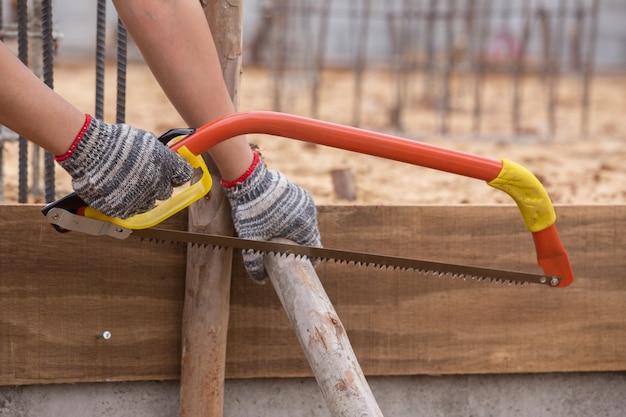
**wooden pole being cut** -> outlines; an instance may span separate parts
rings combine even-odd
[[[271,281],[286,312],[300,342],[332,416],[359,417],[366,416],[370,417],[383,416],[360,367],[345,330],[312,265],[308,260],[297,259],[293,256],[267,255],[265,259],[265,266]],[[275,239],[280,242],[294,243],[284,239]]]
[[[230,283],[232,260],[232,250],[217,250],[194,247],[188,247],[186,285],[183,313],[182,338],[181,379],[179,417],[218,417],[223,415],[226,344],[230,304]],[[205,2],[205,13],[211,29],[222,66],[224,77],[233,102],[237,105],[241,64],[241,7],[237,1],[210,0]],[[202,233],[233,234],[233,229],[229,205],[221,187],[213,187],[208,197],[192,205],[189,210],[189,230]],[[211,172],[218,173],[208,154],[203,154]],[[213,178],[214,184],[219,184],[219,178]]]

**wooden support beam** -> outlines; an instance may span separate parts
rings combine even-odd
[[[332,416],[358,417],[365,416],[382,416],[382,413],[364,376],[345,329],[310,262],[304,259],[297,259],[293,256],[267,255],[265,263],[267,272],[294,329]],[[275,239],[280,242],[291,243],[284,239]]]
[[[229,319],[232,264],[232,251],[197,247],[188,247],[186,283],[183,313],[181,379],[179,417],[223,416],[224,385],[227,335]],[[234,104],[238,101],[239,84],[241,69],[241,8],[237,2],[223,2],[219,0],[205,1],[205,14],[211,29],[227,87]],[[221,187],[214,186],[208,197],[194,204],[189,210],[189,231],[232,235],[233,229],[229,205]],[[208,163],[212,173],[219,172],[206,152],[203,156]],[[219,176],[214,175],[213,184],[219,184]]]
[[[182,326],[181,384],[180,389],[179,417],[221,416],[223,411],[223,390],[225,374],[226,345],[230,307],[230,291],[232,264],[232,251],[190,246],[187,251],[187,267]],[[190,207],[189,218],[189,231],[205,233],[232,234],[229,205],[222,192],[212,191],[208,199],[199,202]]]

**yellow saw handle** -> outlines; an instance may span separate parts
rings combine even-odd
[[[210,190],[212,186],[212,178],[202,156],[196,155],[189,151],[187,147],[183,146],[175,151],[186,159],[194,168],[199,168],[202,172],[202,177],[196,182],[167,200],[162,202],[148,212],[143,213],[124,219],[110,217],[91,207],[85,207],[83,215],[90,218],[113,223],[121,227],[131,229],[142,229],[151,228],[184,209],[207,194]]]
[[[520,211],[526,227],[532,233],[536,251],[538,264],[542,267],[546,275],[560,276],[561,280],[558,287],[565,287],[571,284],[574,278],[569,259],[560,239],[556,226],[556,214],[549,196],[542,184],[532,173],[522,166],[510,161],[502,160],[502,169],[495,179],[487,182],[487,184],[510,195],[517,205]]]

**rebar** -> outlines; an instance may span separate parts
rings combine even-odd
[[[97,23],[96,28],[96,65],[95,104],[95,110],[94,114],[97,119],[104,120],[104,99],[105,75],[106,53],[106,0],[97,0],[97,15],[96,19]]]
[[[557,19],[555,39],[555,50],[550,59],[550,76],[551,80],[548,95],[548,134],[551,135],[556,131],[557,127],[556,114],[558,110],[558,92],[561,64],[561,53],[563,48],[563,44],[565,36],[565,24],[568,8],[568,0],[559,0],[559,2],[556,19]]]
[[[521,43],[519,52],[515,58],[516,61],[513,70],[513,80],[512,125],[512,130],[515,134],[519,134],[522,130],[520,117],[521,119],[521,78],[525,71],[525,61],[527,49],[530,37],[532,18],[529,5],[525,2],[523,10],[523,21],[521,35]]]
[[[353,84],[352,125],[361,124],[362,103],[367,99],[364,79],[377,62],[367,46],[374,25],[387,24],[388,58],[383,58],[393,78],[392,100],[388,110],[390,126],[402,129],[415,98],[419,99],[419,112],[424,113],[424,106],[429,106],[435,118],[434,130],[446,134],[459,129],[461,124],[452,122],[460,113],[468,123],[468,130],[475,134],[506,133],[487,131],[487,115],[492,112],[485,105],[488,92],[492,87],[491,79],[505,80],[509,85],[508,94],[499,98],[497,110],[501,119],[489,124],[489,129],[505,129],[514,135],[533,133],[551,137],[558,132],[559,84],[564,77],[575,74],[581,78],[581,133],[588,129],[588,118],[599,0],[578,0],[573,8],[569,0],[497,2],[490,0],[475,0],[460,2],[453,0],[394,0],[378,3],[362,0],[354,2],[335,2],[329,16],[328,4],[303,2],[274,11],[284,24],[278,26],[283,29],[300,14],[324,16],[318,37],[330,41],[317,44],[316,56],[327,55],[320,47],[326,45],[338,45],[329,38],[338,19],[348,19],[348,32],[352,37],[341,42],[351,45]],[[271,70],[274,77],[274,110],[284,108],[290,72],[301,71],[293,59],[286,59],[285,52],[306,48],[297,37],[288,37],[286,31],[274,45],[275,66]],[[312,65],[310,69],[312,111],[315,118],[323,104],[320,98],[322,65]],[[525,93],[531,83],[540,83],[545,94],[531,96]],[[577,49],[569,54],[576,62],[565,61],[566,48],[576,41]],[[531,99],[544,113],[525,111]],[[576,29],[577,39],[565,37],[571,29]],[[383,40],[378,32],[375,39],[379,46]],[[308,39],[316,39],[316,33],[310,33]]]
[[[0,124],[0,203],[4,202],[4,156],[3,158],[4,150],[4,139],[5,141],[4,132],[4,127]],[[4,14],[3,1],[0,0],[0,41],[4,41]]]
[[[473,98],[472,121],[472,134],[478,134],[481,132],[481,126],[483,103],[483,86],[486,69],[486,63],[482,56],[482,52],[485,48],[491,35],[491,0],[484,0],[480,15],[484,16],[478,36],[477,47],[473,57],[474,65],[474,81]]]
[[[126,90],[127,68],[127,32],[121,20],[118,17],[117,36],[117,83],[116,106],[116,123],[124,123],[125,119],[126,105]]]
[[[591,81],[594,71],[594,61],[598,27],[598,16],[600,5],[600,0],[594,0],[591,7],[590,32],[588,39],[587,54],[584,65],[583,74],[583,86],[581,116],[581,131],[584,136],[589,135],[589,111],[591,91]]]
[[[354,67],[354,92],[355,90],[353,105],[352,122],[354,126],[360,126],[361,122],[361,108],[363,93],[363,76],[366,65],[370,17],[371,13],[371,0],[362,0],[360,13],[358,15],[359,24],[358,41]]]
[[[27,0],[17,0],[17,7],[18,33],[18,57],[24,65],[28,66],[28,58],[29,54],[28,47],[28,7]],[[28,140],[20,135],[19,140],[19,155],[18,203],[26,203],[28,200]]]
[[[319,118],[319,102],[321,79],[321,75],[324,67],[325,57],[326,41],[327,41],[329,17],[331,8],[331,0],[323,0],[321,9],[318,33],[317,42],[315,52],[315,69],[311,89],[311,113],[313,118]]]
[[[456,17],[456,0],[448,0],[447,8],[447,12],[445,16],[445,60],[443,72],[443,76],[439,110],[440,116],[440,134],[447,134],[449,131],[449,126],[451,115],[450,107],[451,97],[451,81],[454,71],[454,61],[453,57],[454,51],[454,40],[455,36],[454,27],[454,21]]]
[[[387,16],[387,23],[392,53],[392,67],[397,81],[395,87],[395,103],[390,110],[390,122],[393,127],[399,130],[403,130],[403,113],[407,104],[409,85],[409,75],[414,63],[409,50],[412,43],[420,41],[414,33],[409,16],[412,11],[412,5],[410,0],[404,0],[402,4],[402,8],[399,12],[394,9],[391,3],[388,3],[389,10]]]
[[[52,0],[41,0],[41,6],[42,10],[41,17],[41,27],[43,42],[42,46],[43,50],[43,79],[45,84],[52,89],[54,88],[54,52],[55,47],[53,33],[52,4]],[[51,202],[56,198],[55,193],[55,163],[53,155],[49,152],[45,152],[44,159],[44,173],[45,193],[44,197],[46,202]]]

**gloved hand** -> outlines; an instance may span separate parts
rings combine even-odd
[[[162,144],[152,133],[122,124],[108,124],[87,115],[83,128],[70,148],[65,154],[56,157],[57,162],[71,175],[73,188],[82,199],[92,207],[111,217],[126,218],[149,210],[155,205],[155,201],[167,199],[172,195],[173,187],[181,185],[190,180],[194,169],[185,159]]]
[[[279,171],[268,170],[255,152],[254,162],[246,173],[237,181],[229,183],[222,180],[226,195],[231,205],[234,225],[239,237],[256,240],[269,240],[276,237],[282,237],[303,245],[321,247],[317,218],[317,210],[309,193],[300,187],[292,183]],[[249,275],[255,282],[264,283],[267,277],[264,265],[263,256],[251,250],[243,250],[244,265]]]

